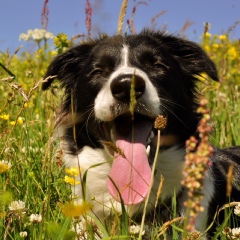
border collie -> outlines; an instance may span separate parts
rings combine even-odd
[[[127,36],[103,36],[95,40],[88,40],[68,50],[54,59],[48,68],[46,77],[56,75],[64,91],[65,98],[57,115],[56,126],[64,153],[64,161],[67,167],[80,167],[82,176],[87,170],[86,191],[79,185],[75,187],[74,192],[78,197],[79,201],[84,197],[93,203],[93,212],[101,221],[117,212],[121,212],[121,200],[130,216],[141,213],[146,196],[151,189],[147,212],[151,213],[155,204],[157,191],[160,183],[160,177],[163,176],[164,181],[160,198],[160,208],[166,209],[173,196],[177,196],[177,211],[184,216],[184,208],[183,203],[186,199],[186,190],[181,184],[186,152],[186,140],[193,135],[197,135],[196,130],[201,117],[196,111],[198,105],[197,76],[204,72],[213,80],[218,81],[218,77],[216,67],[203,50],[196,43],[157,31],[145,30],[139,34]],[[212,221],[217,209],[230,201],[240,201],[240,148],[233,147],[226,149],[214,149],[214,155],[210,158],[212,163],[205,177],[203,191],[204,197],[201,203],[205,210],[198,217],[195,222],[195,228],[202,233]],[[161,133],[161,146],[154,177],[154,184],[150,187],[151,169],[156,148],[157,137],[153,125],[155,118],[161,114],[167,118],[167,126]],[[232,191],[231,199],[226,199],[226,176],[230,165],[234,166]],[[133,87],[136,101],[133,114],[130,113],[131,91]],[[42,85],[44,90],[50,86],[54,79],[50,79]],[[223,222],[224,216],[220,215],[218,220]],[[159,214],[164,214],[164,210],[160,210]]]

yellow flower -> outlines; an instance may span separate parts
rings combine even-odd
[[[228,50],[227,52],[229,56],[230,55],[232,59],[236,59],[238,54],[236,48],[233,46],[231,46]]]
[[[11,163],[8,162],[3,160],[4,161],[0,161],[0,174],[1,174],[8,171],[11,167],[12,166]]]
[[[18,117],[17,121],[10,121],[10,125],[21,124],[23,124],[23,120],[25,120],[21,117]]]
[[[210,52],[210,46],[209,45],[205,45],[204,48],[206,52]]]
[[[56,51],[52,51],[50,52],[51,56],[54,56],[58,53]]]
[[[227,38],[227,36],[225,35],[219,35],[219,39],[222,41],[226,40]]]
[[[207,32],[206,32],[204,36],[208,38],[209,38],[213,35],[211,33]]]
[[[66,175],[64,179],[65,182],[71,184],[69,185],[74,185],[79,184],[81,183],[74,178],[70,177]]]
[[[0,118],[4,120],[9,120],[10,115],[8,114],[2,114],[1,116],[0,114]]]
[[[65,172],[70,175],[73,176],[78,176],[80,172],[80,169],[76,167],[71,167],[73,168],[66,168]]]
[[[86,214],[87,212],[87,211],[91,210],[92,206],[93,205],[88,202],[84,201],[80,204],[68,203],[63,206],[62,211],[65,216],[70,217],[79,216],[83,214]]]
[[[212,46],[214,49],[218,49],[219,48],[219,44],[215,43],[213,43]]]

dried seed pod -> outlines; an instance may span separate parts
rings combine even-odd
[[[157,130],[162,130],[166,127],[167,123],[167,118],[166,118],[162,115],[158,115],[155,120],[154,124],[154,128],[159,129]]]

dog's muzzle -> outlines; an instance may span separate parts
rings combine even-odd
[[[109,173],[109,177],[107,181],[107,187],[110,194],[119,202],[123,200],[124,204],[129,205],[140,203],[145,200],[150,188],[151,172],[151,168],[149,164],[148,157],[146,152],[147,142],[152,129],[153,121],[147,117],[138,113],[133,116],[129,113],[121,115],[115,119],[111,133],[114,139],[114,143],[120,150],[120,152],[115,152],[112,167]],[[130,104],[131,100],[131,91],[134,91],[134,97],[137,102],[145,94],[146,86],[144,79],[137,75],[127,74],[117,76],[113,79],[110,85],[110,89],[113,97],[121,104]]]
[[[118,76],[114,79],[113,80],[110,86],[110,87],[113,97],[119,101],[124,102],[129,102],[130,100],[130,92],[132,87],[135,93],[135,98],[138,99],[144,94],[145,88],[145,82],[140,76],[129,74],[125,74],[127,75],[122,75]]]

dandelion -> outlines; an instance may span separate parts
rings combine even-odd
[[[64,215],[68,217],[72,217],[79,216],[85,214],[90,210],[92,209],[92,204],[88,203],[90,202],[82,201],[80,204],[68,203],[63,206],[62,211]]]
[[[76,185],[81,183],[75,179],[76,178],[70,177],[66,175],[64,179],[65,182],[70,184],[71,185]]]
[[[65,172],[70,175],[73,176],[78,176],[80,172],[80,169],[76,167],[71,167],[73,168],[66,168]]]
[[[16,201],[11,202],[10,206],[9,207],[10,211],[24,211],[25,209],[25,202],[24,202],[20,200]]]
[[[238,216],[240,216],[240,204],[237,204],[234,209],[234,214]]]
[[[42,222],[42,215],[40,214],[31,214],[29,218],[30,222],[34,223],[38,223]]]
[[[0,174],[1,174],[8,171],[11,167],[12,166],[11,163],[4,160],[3,160],[1,161],[0,162]]]
[[[28,233],[25,231],[19,233],[20,237],[24,238],[27,237]]]

